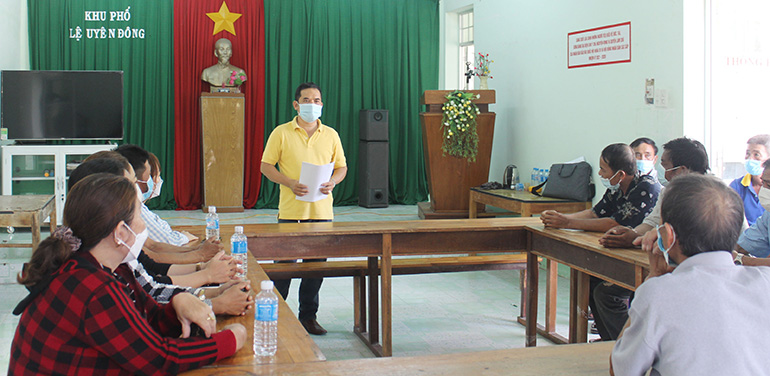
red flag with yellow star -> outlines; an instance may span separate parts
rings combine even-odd
[[[202,203],[201,132],[199,98],[201,91],[209,92],[209,85],[201,80],[201,74],[204,69],[217,63],[214,53],[214,42],[221,38],[228,38],[232,44],[231,64],[244,70],[248,78],[240,88],[245,95],[244,154],[244,207],[251,208],[256,204],[261,178],[260,163],[264,142],[264,94],[265,48],[263,0],[176,0],[174,6],[174,88],[175,98],[174,193],[179,209],[187,210],[200,208]],[[158,53],[171,53],[171,51],[158,51]]]

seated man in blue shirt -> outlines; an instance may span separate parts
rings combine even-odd
[[[611,228],[618,226],[637,227],[653,209],[657,201],[661,188],[660,184],[649,175],[639,176],[633,151],[627,144],[613,144],[606,147],[601,153],[599,174],[603,185],[607,188],[602,200],[591,209],[571,214],[562,214],[552,210],[544,211],[540,217],[546,227],[580,229],[590,231],[605,232]],[[627,319],[628,303],[632,295],[632,291],[591,276],[589,304],[593,313],[596,327],[603,340],[611,340],[616,338]]]
[[[770,156],[770,135],[766,134],[762,134],[750,138],[747,142],[747,147],[745,157],[745,166],[747,173],[744,177],[737,178],[730,183],[730,187],[736,191],[743,201],[745,216],[749,226],[753,225],[756,220],[766,210],[760,205],[758,193],[762,184],[760,177],[762,170],[762,165]]]
[[[740,252],[744,252],[761,259],[752,260],[736,255],[736,261],[741,264],[753,266],[756,265],[763,265],[770,266],[770,259],[766,259],[770,254],[770,211],[766,210],[757,220],[752,226],[741,234],[738,240],[736,249]],[[760,204],[766,209],[770,208],[770,159],[763,163],[764,170],[761,176],[762,185],[758,193]]]

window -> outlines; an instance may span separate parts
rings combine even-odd
[[[770,5],[766,0],[737,0],[726,2],[710,0],[706,2],[706,48],[707,86],[705,106],[706,118],[707,147],[713,172],[724,179],[733,179],[746,173],[743,164],[747,139],[758,134],[770,134],[770,108],[768,104],[766,91],[770,83],[770,24],[766,20]]]
[[[472,90],[474,83],[473,79],[468,79],[467,73],[468,69],[473,69],[474,65],[474,30],[473,26],[474,16],[473,10],[469,10],[458,14],[459,18],[459,77],[460,87],[464,88],[467,90]]]

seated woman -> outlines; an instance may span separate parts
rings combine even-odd
[[[562,214],[551,210],[543,212],[541,218],[546,227],[580,229],[590,231],[604,232],[618,225],[632,227],[638,226],[653,209],[657,201],[661,188],[660,184],[648,174],[639,176],[633,151],[627,144],[613,144],[606,147],[601,153],[599,174],[603,184],[607,189],[601,201],[591,209],[572,214]],[[611,340],[616,339],[628,318],[628,303],[632,295],[631,291],[608,282],[604,282],[596,277],[591,277],[589,304],[593,313],[597,330],[603,340]]]
[[[140,205],[134,185],[126,178],[109,174],[93,174],[76,183],[68,194],[63,216],[64,227],[59,228],[35,249],[27,269],[18,279],[31,293],[14,309],[14,314],[22,313],[11,347],[9,374],[151,374],[158,373],[173,374],[199,367],[230,356],[244,345],[247,330],[240,324],[230,325],[216,333],[216,320],[210,308],[190,293],[177,293],[169,304],[158,304],[144,292],[125,263],[135,259],[148,235],[139,213]],[[205,337],[191,337],[191,324],[195,324],[205,333]]]

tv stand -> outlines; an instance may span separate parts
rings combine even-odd
[[[55,198],[57,217],[61,221],[67,190],[67,184],[70,173],[79,163],[89,155],[99,151],[116,149],[117,144],[61,145],[48,145],[44,144],[34,145],[17,145],[1,145],[2,155],[2,195],[54,194]]]

